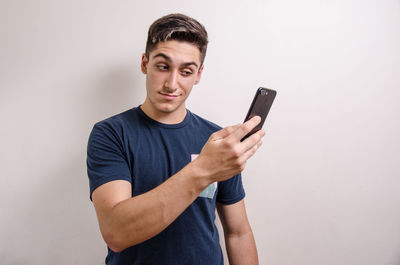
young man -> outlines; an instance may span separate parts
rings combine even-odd
[[[243,199],[245,195],[242,185],[240,173],[244,168],[246,162],[257,150],[265,133],[261,130],[244,141],[239,141],[259,123],[259,116],[243,124],[229,127],[223,129],[187,110],[185,102],[193,86],[200,81],[207,45],[207,32],[201,24],[192,18],[179,14],[172,14],[156,20],[149,29],[146,51],[142,57],[141,69],[146,76],[147,97],[142,105],[97,123],[94,127],[89,139],[87,160],[91,197],[93,201],[102,235],[108,246],[107,264],[132,264],[149,265],[178,264],[223,265],[223,260],[217,229],[214,223],[216,207],[223,226],[228,257],[231,265],[241,264],[245,265],[258,264],[257,252],[252,232],[247,218]]]

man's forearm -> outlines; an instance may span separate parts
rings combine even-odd
[[[249,232],[242,234],[237,234],[225,235],[225,240],[227,253],[230,265],[258,265],[258,256],[255,242],[253,234],[250,229]]]
[[[150,191],[143,194],[124,200],[113,207],[110,215],[105,218],[99,218],[99,220],[103,219],[106,224],[99,225],[106,231],[102,231],[103,236],[108,245],[113,251],[118,252],[151,238],[159,233],[175,220],[197,197],[201,192],[209,183],[202,178],[196,177],[193,167],[188,165],[183,169],[162,184]]]

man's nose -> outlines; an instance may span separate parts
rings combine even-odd
[[[171,71],[166,81],[165,86],[169,91],[173,91],[177,90],[178,86],[178,81],[179,75],[178,71]]]

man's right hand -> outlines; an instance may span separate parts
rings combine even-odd
[[[208,179],[210,183],[217,181],[223,181],[228,179],[241,172],[245,167],[246,161],[255,153],[262,143],[261,139],[265,134],[265,130],[260,130],[242,142],[241,139],[249,133],[261,121],[260,117],[256,116],[242,124],[228,127],[227,127],[212,134],[200,153],[199,157],[191,163],[196,167],[197,172]]]

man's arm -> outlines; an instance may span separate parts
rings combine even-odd
[[[197,197],[203,189],[207,187],[206,182],[195,176],[189,167],[182,170],[159,186],[150,191],[132,198],[131,191],[131,185],[128,181],[122,180],[112,181],[102,185],[93,192],[92,196],[98,219],[101,232],[104,240],[110,248],[115,252],[119,252],[129,247],[142,242],[158,234],[177,218]]]
[[[240,140],[258,124],[260,120],[258,116],[239,126],[228,127],[213,134],[203,148],[198,158],[196,159],[159,186],[146,193],[133,197],[131,193],[131,185],[128,181],[118,180],[109,182],[99,187],[91,194],[96,211],[102,236],[107,244],[113,251],[118,252],[153,237],[162,231],[178,217],[197,197],[208,185],[214,182],[228,179],[242,171],[248,158],[252,156],[261,144],[261,139],[265,133],[261,130],[241,143]]]
[[[227,253],[230,265],[259,265],[257,251],[253,234],[249,224],[244,204],[244,200],[242,200],[232,205],[225,205],[218,203],[217,206],[218,213],[224,230],[225,242]]]

